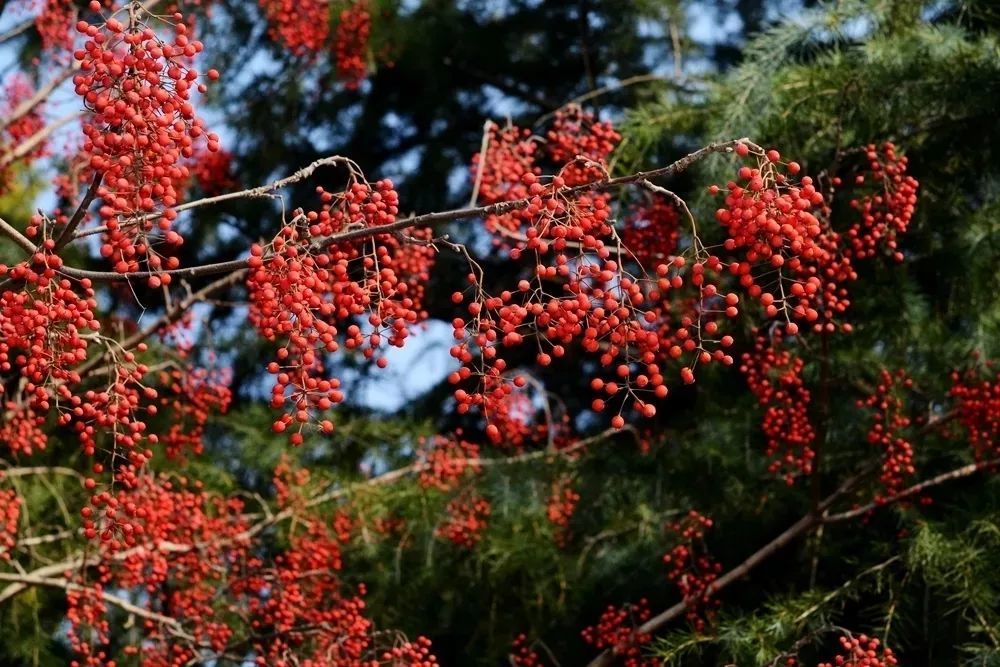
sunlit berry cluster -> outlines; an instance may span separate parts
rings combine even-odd
[[[378,234],[371,239],[336,243],[327,239],[336,233],[391,224],[398,212],[398,197],[391,181],[383,180],[372,185],[354,180],[343,192],[318,191],[323,204],[321,210],[297,214],[267,246],[252,245],[248,283],[251,304],[250,321],[267,340],[279,343],[278,359],[267,366],[274,379],[271,405],[287,412],[272,425],[277,432],[288,432],[292,444],[301,444],[305,425],[317,423],[322,432],[331,432],[334,424],[323,414],[344,398],[338,379],[325,377],[324,356],[340,349],[355,350],[384,369],[388,360],[375,354],[385,345],[402,347],[414,326],[426,318],[420,299],[434,256],[434,249],[418,242],[404,243],[391,234]]]
[[[899,664],[892,650],[881,643],[879,639],[862,634],[857,636],[844,636],[839,639],[842,652],[831,661],[819,663],[817,667],[892,667]]]
[[[570,187],[597,181],[607,176],[606,164],[612,152],[621,140],[621,136],[610,122],[597,120],[592,113],[584,110],[578,105],[572,104],[559,110],[555,114],[550,128],[546,134],[545,150],[552,163],[562,166],[559,173]]]
[[[987,362],[983,373],[974,369],[961,373],[957,371],[952,373],[952,387],[950,392],[959,421],[964,428],[977,460],[982,461],[997,457],[1000,453],[1000,374],[993,370],[993,365]]]
[[[873,410],[872,423],[867,435],[868,442],[883,449],[880,479],[884,492],[876,497],[876,501],[893,495],[902,490],[906,481],[914,475],[914,450],[906,432],[912,422],[908,412],[905,392],[911,388],[913,383],[902,369],[893,373],[882,368],[875,391],[864,400],[858,402],[858,407],[867,407]]]
[[[815,454],[813,446],[816,435],[809,416],[811,396],[803,381],[804,360],[787,348],[779,348],[780,341],[758,336],[753,351],[744,353],[740,368],[751,391],[764,411],[761,421],[761,429],[766,438],[765,454],[770,459],[769,472],[783,475],[786,482],[791,486],[797,474],[808,475],[812,473]]]
[[[668,524],[666,529],[676,536],[680,541],[671,551],[664,555],[663,562],[668,568],[667,579],[676,585],[686,605],[686,617],[696,632],[702,632],[714,619],[718,601],[711,598],[711,586],[721,572],[721,564],[716,562],[707,554],[704,542],[705,531],[712,527],[712,520],[693,510],[679,520]]]
[[[810,177],[802,177],[798,184],[789,180],[801,170],[796,162],[782,163],[778,151],[754,152],[745,144],[737,146],[737,154],[754,157],[757,166],[743,166],[738,170],[737,179],[726,184],[725,206],[716,212],[716,218],[726,230],[725,250],[736,253],[740,260],[731,264],[729,269],[751,297],[758,301],[769,318],[781,317],[789,334],[797,333],[801,323],[819,330],[835,330],[832,321],[850,305],[842,283],[853,276],[850,266],[838,249],[836,236],[826,228],[812,211],[823,207],[824,199]],[[720,192],[714,185],[711,192]]]
[[[79,407],[79,398],[74,399],[70,387],[75,387],[81,379],[75,368],[87,358],[88,336],[100,329],[96,314],[97,302],[89,279],[77,284],[57,273],[63,262],[59,256],[47,251],[53,246],[50,239],[42,249],[27,260],[12,267],[0,265],[0,278],[9,278],[14,281],[0,295],[0,373],[18,373],[24,379],[23,392],[28,407],[40,415],[48,412],[54,392],[73,407]]]
[[[108,229],[100,252],[118,272],[138,271],[142,262],[154,273],[178,267],[177,257],[159,251],[155,245],[178,246],[184,239],[173,229],[180,190],[190,176],[185,160],[193,156],[196,142],[202,139],[209,151],[218,150],[218,137],[205,131],[202,121],[196,117],[191,100],[193,91],[204,88],[190,62],[203,48],[201,42],[191,38],[180,14],[174,15],[172,42],[163,41],[145,20],[153,17],[130,5],[130,16],[122,16],[126,23],[111,15],[101,24],[79,22],[76,29],[87,37],[82,49],[73,52],[81,70],[73,79],[75,90],[91,113],[84,121],[84,152],[89,155],[90,169],[103,179],[97,193],[104,204],[98,210]],[[171,281],[168,273],[150,278],[151,287]],[[209,79],[219,75],[212,69]]]
[[[907,157],[897,154],[895,145],[891,142],[885,142],[879,147],[871,143],[864,148],[869,174],[859,174],[854,177],[854,184],[858,189],[868,185],[874,192],[851,199],[850,206],[856,210],[860,220],[854,223],[843,236],[850,245],[850,253],[857,258],[873,257],[878,251],[888,252],[899,262],[904,258],[897,245],[897,236],[906,232],[915,210],[919,181],[907,174],[908,162]]]
[[[651,614],[647,600],[641,599],[637,604],[626,604],[619,608],[610,605],[602,614],[597,624],[586,628],[581,633],[583,641],[597,649],[609,650],[617,657],[621,664],[627,667],[654,667],[661,662],[653,657],[644,657],[642,647],[652,641],[652,635],[639,631],[639,626],[650,618]]]

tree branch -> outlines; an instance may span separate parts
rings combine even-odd
[[[387,234],[418,226],[433,226],[457,220],[507,213],[527,207],[532,200],[531,196],[521,199],[482,206],[430,213],[404,218],[388,224],[372,227],[347,230],[314,240],[311,247],[314,251],[337,243],[366,239],[383,234]],[[713,143],[691,153],[664,167],[558,190],[558,195],[569,196],[590,191],[604,191],[654,178],[672,176],[685,170],[698,161],[712,154],[732,152],[738,143],[746,143],[758,151],[759,147],[744,139]],[[86,278],[96,281],[126,281],[134,279],[146,279],[154,275],[167,274],[182,278],[193,278],[224,273],[249,267],[249,259],[241,259],[205,265],[159,272],[143,271],[124,273],[85,270],[67,266],[60,269],[65,275],[79,279]],[[261,188],[220,196],[177,207],[178,210],[226,200],[250,196]],[[345,160],[337,156],[325,160]],[[262,189],[274,188],[273,184]]]
[[[939,475],[914,485],[898,493],[883,499],[869,503],[851,510],[826,516],[823,523],[833,523],[847,520],[861,516],[878,508],[893,504],[918,494],[927,489],[958,479],[968,477],[978,472],[1000,466],[1000,458],[970,464],[962,467]]]
[[[817,513],[809,512],[767,544],[752,554],[738,566],[725,573],[709,585],[705,595],[710,597],[748,574],[752,569],[798,537],[822,521],[822,513],[827,509],[839,498],[846,493],[868,473],[867,468],[845,481],[836,491],[820,502]],[[688,604],[681,601],[640,625],[636,632],[646,634],[652,634],[668,623],[684,614]],[[606,667],[612,664],[615,653],[609,649],[600,654],[589,663],[587,667]]]

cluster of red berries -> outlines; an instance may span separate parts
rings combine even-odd
[[[32,409],[14,401],[7,401],[3,408],[0,426],[0,444],[7,448],[11,454],[28,456],[37,451],[45,450],[47,443],[47,435],[43,428],[45,421],[44,417],[36,413]]]
[[[950,392],[959,421],[965,430],[977,461],[983,461],[1000,455],[1000,373],[995,372],[991,363],[987,362],[985,370],[993,377],[984,378],[975,370],[970,369],[964,373],[952,372],[952,387]]]
[[[559,174],[570,187],[594,182],[607,176],[606,163],[610,155],[621,140],[621,136],[609,121],[597,121],[593,114],[582,109],[579,105],[571,104],[557,111],[554,116],[552,124],[546,135],[545,150],[550,160],[561,167]]]
[[[544,662],[535,650],[532,648],[531,643],[526,635],[521,634],[514,638],[509,656],[509,660],[514,667],[544,667]]]
[[[569,187],[590,182],[605,175],[605,163],[619,136],[608,123],[596,123],[591,115],[574,108],[560,113],[543,144],[515,127],[488,127],[486,152],[472,159],[480,201],[488,204],[527,198],[527,205],[487,217],[486,226],[509,242],[511,260],[529,259],[529,274],[519,281],[516,289],[487,295],[476,272],[467,275],[473,296],[467,307],[470,318],[456,318],[453,323],[457,342],[450,352],[464,367],[450,378],[456,385],[476,376],[480,385],[476,391],[456,391],[460,411],[479,408],[490,423],[487,434],[496,441],[502,433],[492,417],[514,390],[499,350],[533,339],[540,347],[536,362],[547,367],[573,344],[595,354],[614,377],[594,379],[592,387],[597,394],[591,408],[598,412],[613,408],[612,426],[625,426],[622,412],[629,408],[648,418],[657,412],[653,401],[667,395],[662,363],[688,357],[679,374],[684,383],[693,383],[696,364],[734,362],[724,349],[733,344],[733,337],[720,334],[719,316],[734,317],[739,313],[737,294],[722,292],[710,274],[721,274],[725,267],[716,256],[701,257],[691,264],[682,257],[663,258],[651,276],[640,263],[637,276],[627,269],[636,259],[623,249],[612,224],[610,198],[607,193],[566,191]],[[541,179],[537,160],[568,160],[553,178]],[[687,299],[672,296],[687,283],[694,287],[698,295]],[[467,301],[465,292],[452,295],[456,304]],[[667,216],[662,201],[655,215]],[[679,303],[689,310],[677,317]]]
[[[569,536],[568,527],[571,519],[581,498],[580,494],[571,487],[571,480],[566,477],[562,477],[553,482],[551,492],[548,498],[546,515],[550,523],[556,527],[556,542],[561,546],[565,544]]]
[[[310,473],[308,469],[295,467],[288,456],[282,454],[273,472],[272,479],[272,484],[275,490],[275,498],[278,507],[282,509],[293,507],[301,508],[306,499],[305,495],[302,491],[309,481]]]
[[[421,438],[419,442],[420,447],[417,456],[420,467],[418,482],[423,488],[436,488],[442,491],[447,491],[455,488],[462,477],[468,472],[475,474],[481,470],[478,460],[480,446],[457,437],[447,437],[438,435],[431,438]]]
[[[386,368],[387,358],[375,356],[384,344],[402,348],[413,326],[427,318],[420,301],[434,257],[433,248],[417,243],[403,244],[391,234],[380,234],[363,241],[331,244],[323,239],[340,232],[361,227],[374,228],[392,223],[398,211],[398,196],[389,179],[372,184],[354,181],[343,192],[333,193],[318,189],[323,205],[321,210],[298,215],[266,246],[252,245],[248,280],[251,322],[267,340],[279,342],[278,360],[269,364],[268,370],[275,378],[271,406],[290,409],[272,425],[276,432],[289,431],[292,444],[302,444],[304,426],[318,420],[320,431],[331,433],[334,424],[320,415],[344,399],[338,378],[325,378],[322,355],[339,349],[358,350],[380,368]],[[367,331],[353,320],[369,327]]]
[[[207,148],[207,143],[198,143],[193,158],[187,162],[192,181],[205,196],[213,196],[236,189],[238,182],[233,172],[233,154],[221,148],[213,151]]]
[[[301,57],[313,57],[323,49],[329,35],[329,0],[258,0],[269,26],[268,32],[271,39],[284,45],[293,55]]]
[[[350,520],[344,516],[331,522],[302,510],[300,529],[289,535],[289,545],[270,562],[254,551],[242,501],[207,494],[198,482],[142,474],[114,494],[114,506],[134,515],[131,548],[122,551],[106,545],[98,551],[101,561],[93,570],[97,579],[69,589],[70,644],[80,665],[109,666],[110,616],[102,593],[109,590],[143,590],[138,604],[150,610],[168,609],[177,626],[173,630],[147,618],[138,624],[139,640],[123,649],[126,655],[141,655],[143,665],[172,666],[194,662],[205,648],[221,654],[234,643],[244,644],[258,657],[257,664],[335,664],[356,667],[398,666],[429,667],[436,664],[426,638],[380,645],[386,633],[374,633],[371,621],[364,616],[364,587],[348,595],[338,574],[342,567],[341,544],[350,538]],[[248,636],[239,636],[240,625],[226,621],[237,603],[246,613]],[[0,508],[15,506],[7,501]]]
[[[5,124],[0,133],[0,155],[10,152],[42,130],[45,124],[41,105],[36,105],[18,118]],[[0,103],[0,117],[9,118],[20,105],[30,99],[35,93],[34,87],[26,76],[20,73],[14,73],[3,86],[3,99]],[[13,173],[8,165],[0,165],[0,195],[8,189]],[[42,142],[22,158],[30,161],[46,154],[46,142]]]
[[[473,492],[465,492],[456,497],[449,502],[446,509],[447,516],[440,526],[436,529],[436,535],[453,543],[458,546],[471,549],[480,541],[487,526],[491,511],[491,505],[488,500],[477,495]]]
[[[895,145],[891,142],[884,142],[880,148],[871,143],[865,147],[865,156],[868,162],[869,177],[859,173],[854,179],[854,185],[860,186],[870,182],[876,192],[850,200],[850,206],[856,210],[861,218],[845,234],[852,256],[859,258],[872,257],[881,249],[892,254],[896,261],[902,261],[903,255],[897,248],[897,236],[906,232],[915,210],[919,181],[907,174],[908,158],[897,154]]]
[[[72,80],[90,115],[84,124],[84,151],[89,157],[89,167],[104,178],[97,192],[103,203],[98,211],[108,228],[100,253],[120,272],[137,271],[143,261],[154,272],[178,267],[177,257],[160,254],[153,245],[158,242],[177,247],[184,240],[173,228],[180,189],[190,176],[185,160],[193,157],[197,140],[204,140],[208,151],[218,150],[218,136],[206,132],[202,122],[196,115],[190,98],[194,89],[205,90],[190,62],[203,48],[202,43],[191,38],[180,14],[173,15],[173,42],[164,42],[142,18],[154,16],[132,8],[128,25],[111,16],[102,24],[77,23],[77,30],[86,36],[84,47],[73,52],[81,70]],[[170,283],[168,273],[150,278],[150,287]],[[91,2],[92,11],[100,11],[100,3]],[[209,70],[208,79],[216,79],[219,73]]]
[[[676,205],[659,194],[651,196],[649,202],[637,207],[631,214],[625,217],[621,236],[624,244],[635,259],[641,266],[650,270],[662,263],[669,263],[677,252],[679,237],[679,217]]]
[[[21,499],[13,489],[0,489],[0,560],[9,560],[9,553],[16,543],[20,513]]]
[[[817,667],[892,667],[899,664],[892,650],[881,643],[879,639],[862,634],[856,637],[848,636],[840,637],[840,642],[843,653],[835,657],[833,661],[819,663]]]
[[[767,317],[783,316],[788,334],[797,334],[801,322],[817,330],[834,330],[832,320],[849,305],[842,282],[853,277],[850,266],[838,251],[836,236],[825,227],[811,210],[824,206],[824,199],[809,177],[803,177],[797,185],[788,180],[801,170],[797,162],[782,163],[780,154],[776,150],[760,151],[739,143],[736,149],[738,155],[747,157],[752,154],[756,161],[756,167],[744,166],[739,169],[737,179],[728,183],[723,207],[716,212],[716,218],[726,229],[725,250],[739,254],[740,260],[730,264],[729,269],[751,297],[761,304]],[[718,193],[720,188],[712,186],[709,192]]]
[[[179,457],[185,452],[201,454],[204,448],[203,438],[209,417],[214,414],[225,414],[233,396],[229,387],[230,375],[229,371],[194,367],[190,365],[184,368],[161,371],[159,375],[160,385],[165,388],[161,392],[161,406],[170,411],[169,428],[160,438],[167,456],[171,458]]]
[[[625,667],[653,667],[661,663],[653,657],[644,657],[641,648],[652,640],[652,636],[639,630],[639,626],[651,617],[647,599],[642,599],[636,604],[625,604],[620,609],[610,605],[602,614],[596,626],[587,626],[581,633],[583,640],[588,644],[599,650],[610,649]]]
[[[106,647],[109,642],[110,628],[107,618],[107,607],[102,596],[104,588],[100,583],[88,584],[84,582],[77,588],[67,590],[66,598],[67,602],[66,617],[69,625],[66,634],[71,649],[78,657],[70,663],[71,667],[113,667],[114,661],[108,661],[107,652],[99,647]]]
[[[34,20],[35,27],[40,37],[44,51],[58,53],[57,49],[69,49],[72,45],[72,32],[77,13],[76,4],[71,0],[45,0],[43,7]]]
[[[344,82],[345,90],[356,90],[367,74],[367,49],[370,36],[371,20],[367,0],[349,0],[348,6],[341,11],[333,45],[338,78]]]
[[[421,636],[412,642],[406,641],[395,646],[381,654],[380,660],[373,666],[384,665],[391,667],[437,667],[438,662],[435,656],[431,654],[431,642],[428,638]]]
[[[915,474],[914,461],[914,453],[912,444],[904,435],[911,423],[906,408],[905,391],[912,387],[913,382],[902,369],[892,373],[883,368],[880,373],[879,381],[872,395],[857,403],[859,408],[867,407],[873,409],[872,424],[866,436],[869,442],[882,448],[883,456],[880,478],[884,495],[876,495],[876,501],[892,496],[902,490],[907,479]]]
[[[667,529],[681,540],[670,552],[664,555],[663,561],[668,567],[668,580],[674,583],[678,588],[686,605],[686,617],[696,632],[702,632],[708,623],[713,621],[719,602],[711,598],[711,586],[721,572],[722,566],[705,553],[704,532],[712,527],[712,520],[691,509],[688,514],[679,520],[668,524]]]
[[[761,422],[761,428],[766,438],[765,454],[771,460],[768,470],[773,474],[783,474],[787,484],[793,484],[796,474],[812,474],[815,452],[812,448],[816,435],[808,414],[811,396],[803,381],[802,374],[805,364],[802,358],[793,355],[790,350],[776,348],[781,339],[772,341],[765,337],[757,337],[753,351],[743,354],[740,369],[759,404],[765,409]]]
[[[88,336],[100,329],[95,313],[97,302],[89,279],[76,284],[58,274],[63,262],[60,257],[50,252],[55,243],[50,239],[45,242],[42,249],[27,260],[12,267],[0,264],[0,278],[10,278],[17,287],[0,292],[0,373],[18,372],[25,382],[23,390],[28,407],[40,415],[47,413],[51,405],[50,397],[54,393],[67,402],[73,400],[69,387],[74,387],[82,380],[75,368],[87,358]]]

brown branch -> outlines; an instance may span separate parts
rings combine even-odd
[[[992,468],[1000,467],[1000,458],[970,464],[962,467],[939,475],[914,485],[898,493],[878,501],[873,501],[854,509],[836,514],[829,515],[824,518],[824,523],[833,523],[847,520],[861,516],[882,507],[896,503],[918,494],[927,489],[958,479],[968,477],[978,472]]]
[[[20,477],[42,475],[59,475],[76,477],[82,481],[85,477],[78,471],[71,468],[59,466],[33,466],[29,467],[24,467],[0,468],[0,480],[5,478]]]
[[[79,117],[83,113],[79,111],[75,111],[67,114],[39,130],[16,146],[16,147],[0,156],[0,167],[4,167],[19,159],[24,157],[46,140],[58,129]]]
[[[26,586],[43,586],[60,588],[68,592],[94,590],[61,577],[60,578],[41,576],[35,573],[8,573],[0,572],[0,580]],[[100,596],[106,602],[120,608],[129,613],[170,627],[175,631],[181,631],[181,623],[175,619],[144,608],[136,605],[126,599],[105,591],[101,591]]]
[[[104,173],[98,172],[94,174],[92,182],[72,217],[56,240],[52,253],[56,253],[73,240],[75,231],[85,216],[91,204],[96,197],[99,188],[103,179]]]
[[[133,334],[119,343],[120,348],[127,350],[131,349],[155,334],[163,327],[177,320],[196,303],[203,301],[213,293],[239,282],[246,274],[246,270],[239,270],[216,280],[174,304],[151,324]],[[107,357],[107,353],[94,356],[75,369],[81,376],[91,371]]]
[[[312,244],[311,249],[318,250],[334,244],[349,241],[356,241],[419,226],[433,226],[458,220],[506,213],[528,207],[533,197],[475,207],[471,207],[408,217],[385,225],[347,230],[317,239]],[[672,176],[685,170],[698,161],[712,154],[732,152],[737,144],[746,143],[757,150],[756,146],[745,139],[713,143],[691,153],[664,167],[582,185],[560,189],[557,194],[568,196],[590,191],[604,191],[654,178]],[[91,271],[66,266],[61,270],[65,275],[79,279],[86,278],[96,281],[125,281],[133,279],[145,279],[155,275],[167,274],[182,278],[192,278],[229,272],[249,267],[249,259],[241,259],[224,262],[159,272],[142,271],[126,273]],[[218,201],[248,196],[246,191],[217,197],[211,201]]]
[[[288,176],[265,185],[243,190],[200,199],[185,203],[174,207],[175,211],[179,212],[236,199],[249,199],[270,197],[271,193],[296,183],[310,176],[320,167],[337,164],[346,164],[353,169],[357,168],[350,159],[339,156],[329,156],[315,161]],[[80,231],[73,234],[75,239],[109,231],[108,227],[105,225]],[[141,217],[140,222],[156,218],[159,214],[151,214]]]
[[[0,218],[0,234],[6,236],[31,255],[36,251],[37,247],[31,240],[26,237],[18,230],[8,223],[2,218]]]
[[[22,118],[47,99],[58,86],[73,76],[80,66],[80,61],[74,61],[74,63],[66,68],[58,75],[50,80],[31,97],[23,101],[8,114],[0,120],[0,131]]]

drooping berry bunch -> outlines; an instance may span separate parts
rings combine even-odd
[[[24,381],[23,390],[27,407],[40,416],[49,412],[52,395],[57,395],[74,409],[80,406],[80,398],[74,398],[71,388],[75,389],[81,379],[76,367],[87,358],[88,336],[99,331],[100,327],[95,314],[97,303],[91,283],[85,279],[77,284],[57,274],[63,260],[51,251],[53,243],[50,239],[45,241],[42,249],[27,260],[12,267],[0,265],[0,278],[10,278],[13,282],[0,295],[0,373],[18,373]]]
[[[155,17],[133,1],[127,7],[99,24],[79,22],[76,29],[87,37],[82,49],[73,52],[81,71],[72,80],[90,115],[85,121],[83,150],[89,157],[89,167],[104,179],[97,192],[103,204],[98,211],[108,228],[101,251],[118,272],[137,271],[144,262],[153,273],[178,267],[177,258],[159,253],[155,245],[177,246],[184,240],[173,228],[180,191],[190,175],[186,160],[194,155],[196,141],[203,140],[209,152],[219,150],[218,137],[204,129],[191,101],[195,89],[205,90],[191,61],[203,48],[201,42],[191,38],[180,14],[172,16],[173,40],[164,42],[146,21]],[[151,277],[150,286],[170,283],[169,274]],[[126,24],[115,17],[127,11]],[[100,11],[100,4],[92,1],[91,11]],[[208,79],[218,78],[218,72],[209,70]]]
[[[696,632],[701,632],[713,621],[719,602],[711,597],[711,586],[722,570],[721,564],[717,563],[706,552],[704,541],[705,530],[712,528],[712,520],[691,509],[688,514],[679,520],[668,524],[666,529],[680,539],[679,543],[663,557],[663,562],[669,567],[667,578],[677,586],[686,606],[686,617]]]
[[[872,395],[857,403],[859,408],[866,407],[873,409],[872,424],[866,437],[870,443],[880,447],[883,451],[880,479],[883,490],[882,494],[876,495],[876,501],[892,496],[902,490],[907,480],[915,474],[913,445],[905,435],[912,421],[908,414],[905,392],[912,387],[913,382],[902,369],[893,373],[883,368],[880,372],[879,381]]]
[[[772,474],[783,474],[787,484],[793,484],[796,474],[808,475],[812,473],[815,454],[813,446],[816,435],[808,413],[812,395],[803,382],[802,374],[805,364],[803,359],[792,354],[791,349],[779,349],[780,339],[772,341],[765,337],[757,337],[753,351],[743,354],[740,369],[759,404],[765,409],[761,422],[761,428],[766,438],[765,454],[770,459],[769,470]]]
[[[597,624],[584,629],[581,634],[584,641],[597,649],[610,649],[625,667],[653,667],[661,663],[656,658],[643,656],[642,647],[653,639],[650,634],[639,631],[639,626],[651,617],[647,599],[641,599],[637,604],[626,604],[619,608],[610,605],[602,614]]]
[[[250,320],[265,338],[279,343],[278,359],[267,367],[275,378],[271,406],[289,410],[273,424],[276,432],[289,431],[292,444],[303,442],[302,428],[316,421],[323,432],[331,432],[334,424],[322,414],[344,399],[338,378],[325,378],[323,356],[342,347],[358,351],[384,369],[388,359],[375,356],[383,345],[402,347],[414,326],[426,318],[420,299],[435,254],[432,247],[416,242],[402,242],[390,233],[355,242],[331,243],[325,238],[351,229],[379,227],[393,222],[398,211],[398,196],[390,180],[382,180],[372,185],[354,179],[343,192],[333,193],[318,189],[323,204],[321,210],[295,216],[267,246],[252,246],[248,282],[251,303]]]
[[[482,539],[483,533],[487,527],[491,511],[491,505],[488,500],[478,495],[474,491],[468,490],[457,496],[448,503],[446,510],[446,517],[436,530],[437,536],[450,541],[460,547],[471,549]]]
[[[16,543],[20,513],[21,499],[13,489],[0,489],[0,561],[9,560],[11,551]]]
[[[367,51],[371,27],[371,19],[367,0],[349,0],[348,6],[341,11],[337,25],[333,47],[338,78],[343,82],[346,90],[356,90],[367,74]]]
[[[850,206],[856,210],[860,219],[851,226],[844,235],[850,247],[848,251],[855,258],[873,257],[880,250],[891,254],[896,261],[902,261],[903,255],[897,248],[897,236],[906,232],[915,210],[919,181],[907,174],[908,162],[906,157],[897,154],[895,145],[891,142],[885,142],[879,147],[871,143],[865,147],[865,156],[869,173],[856,175],[853,182],[857,188],[869,184],[875,192],[851,199]]]
[[[482,469],[478,462],[479,446],[460,437],[447,437],[438,435],[431,438],[422,438],[417,457],[421,470],[418,477],[419,484],[425,488],[436,488],[442,491],[447,491],[455,488],[466,473],[476,474]]]
[[[329,0],[259,0],[259,4],[263,10],[268,24],[268,33],[273,41],[281,43],[295,56],[314,58],[323,48],[329,35]]]
[[[844,636],[839,639],[842,649],[842,653],[836,656],[832,662],[820,662],[817,667],[892,667],[898,664],[892,650],[882,644],[878,638],[861,634],[856,637],[850,636]]]
[[[782,316],[789,334],[797,334],[801,322],[816,330],[834,331],[833,319],[845,310],[849,304],[843,282],[854,277],[849,263],[839,251],[837,236],[828,230],[812,211],[823,207],[824,199],[810,177],[804,177],[796,184],[789,179],[801,170],[797,162],[782,163],[780,154],[776,150],[754,151],[744,143],[735,150],[742,157],[754,156],[756,166],[744,166],[739,169],[737,179],[727,184],[723,208],[717,209],[716,218],[726,231],[725,249],[739,257],[728,268],[750,296],[759,302],[768,318]],[[712,185],[711,191],[718,194],[719,188]]]
[[[965,430],[977,461],[982,461],[997,457],[1000,453],[1000,373],[993,370],[993,363],[985,362],[985,378],[980,370],[970,369],[963,373],[956,371],[952,373],[952,386],[950,392],[960,422]]]
[[[199,454],[204,450],[203,438],[208,420],[212,414],[224,414],[228,409],[232,395],[229,387],[230,375],[229,371],[195,367],[190,365],[184,368],[160,371],[159,382],[165,389],[161,391],[161,405],[169,411],[169,427],[160,438],[167,456],[173,458],[180,456],[184,453]]]

